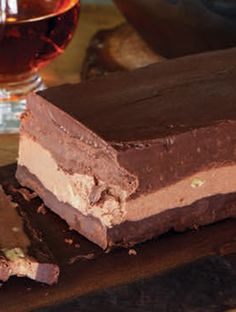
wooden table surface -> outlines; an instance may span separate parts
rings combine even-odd
[[[236,220],[229,220],[203,228],[198,231],[175,235],[168,235],[157,240],[150,241],[136,248],[138,255],[129,257],[127,250],[118,250],[106,255],[92,244],[75,234],[70,232],[64,223],[54,216],[49,214],[46,220],[40,215],[39,221],[52,249],[62,268],[59,284],[54,287],[48,287],[34,283],[24,279],[12,279],[0,289],[0,312],[25,312],[34,310],[42,306],[60,304],[66,300],[75,299],[90,292],[120,284],[131,283],[127,290],[130,294],[140,286],[130,282],[143,280],[143,278],[150,278],[159,274],[206,257],[220,257],[209,261],[228,262],[221,274],[217,271],[218,263],[213,274],[213,279],[223,279],[228,273],[231,277],[226,281],[219,284],[217,289],[211,295],[213,304],[216,297],[230,289],[232,293],[226,295],[218,307],[214,310],[210,304],[201,309],[178,309],[179,304],[176,300],[176,311],[231,311],[236,305],[231,297],[236,297],[236,286],[233,281],[235,276],[229,272],[227,268],[235,269],[236,239]],[[81,11],[81,16],[79,26],[72,42],[64,54],[42,72],[45,82],[49,86],[67,82],[79,82],[79,73],[88,42],[97,29],[112,27],[120,23],[124,19],[113,6],[83,5]],[[8,165],[16,162],[18,143],[18,135],[0,135],[0,179],[7,179],[7,174],[11,180],[14,173],[14,167]],[[151,297],[143,290],[134,296],[130,302],[117,302],[116,307],[104,308],[104,311],[133,311],[131,303],[139,302],[140,311],[153,311],[149,306],[155,303],[158,299],[162,301],[161,296]],[[79,240],[82,247],[81,252],[93,252],[99,254],[95,261],[80,261],[70,267],[67,262],[71,255],[75,255],[75,250],[62,243],[65,235],[75,235],[75,239]],[[45,309],[38,311],[78,311],[78,302],[73,302],[61,307]],[[88,308],[83,311],[96,311],[99,306],[98,296],[96,294],[88,300],[96,303],[94,310]],[[155,285],[166,285],[166,280],[156,279]],[[166,275],[166,279],[174,281],[179,279],[173,275]],[[208,283],[210,289],[212,281],[200,280],[200,284]],[[187,276],[195,267],[184,269]],[[159,307],[157,311],[175,311],[171,309],[166,310]],[[195,296],[198,300],[198,289],[192,288],[196,292]],[[162,300],[170,300],[168,296]],[[112,291],[115,299],[116,293]],[[200,269],[205,267],[200,265]]]

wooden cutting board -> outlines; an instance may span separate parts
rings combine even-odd
[[[58,285],[51,287],[36,283],[27,279],[12,278],[0,288],[0,312],[57,311],[107,311],[201,311],[231,311],[236,305],[236,287],[235,282],[236,256],[236,220],[228,220],[193,231],[180,234],[170,233],[159,238],[138,246],[129,254],[128,250],[123,249],[115,250],[108,254],[74,232],[70,231],[65,223],[52,213],[48,211],[46,215],[37,214],[39,226],[44,234],[44,238],[53,252],[61,268],[61,275]],[[112,27],[124,20],[113,6],[102,6],[86,5],[82,7],[80,25],[73,41],[65,54],[42,72],[47,85],[79,81],[79,71],[86,48],[89,39],[97,29]],[[0,183],[14,183],[15,162],[17,157],[18,135],[0,135]],[[26,209],[30,209],[33,215],[41,203],[39,199],[35,199],[33,204],[22,202]],[[73,245],[66,243],[64,239],[73,239]],[[52,306],[49,308],[36,309],[45,306]]]

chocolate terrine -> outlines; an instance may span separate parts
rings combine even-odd
[[[129,246],[161,234],[171,229],[179,231],[215,222],[222,219],[236,216],[236,69],[235,65],[236,49],[227,50],[185,57],[152,65],[130,72],[110,74],[106,77],[84,82],[74,85],[64,85],[29,95],[26,113],[22,116],[17,178],[21,184],[36,191],[48,207],[68,222],[69,226],[103,248],[120,245]]]

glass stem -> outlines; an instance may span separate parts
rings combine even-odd
[[[1,83],[0,81],[0,133],[12,132],[16,132],[19,130],[20,116],[23,111],[24,111],[26,103],[26,95],[30,92],[41,90],[45,87],[44,86],[41,77],[37,74],[25,75],[18,77],[17,82]]]

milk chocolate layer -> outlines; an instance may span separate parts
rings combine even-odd
[[[214,214],[215,209],[209,199],[219,195],[227,200],[227,195],[236,192],[235,180],[236,112],[236,93],[235,89],[236,77],[235,61],[236,49],[198,55],[152,65],[132,72],[111,74],[104,78],[94,80],[75,85],[66,85],[52,88],[29,96],[26,114],[22,117],[19,162],[17,177],[23,185],[37,189],[37,183],[33,186],[19,168],[23,166],[41,182],[58,200],[71,205],[86,218],[92,216],[99,219],[107,233],[117,233],[112,230],[125,226],[132,228],[132,222],[140,222],[144,219],[179,209],[179,214],[172,219],[181,217],[181,211],[186,211],[202,198],[209,204]],[[59,211],[55,203],[51,202],[48,206],[73,225],[71,210],[61,207]],[[116,237],[112,242],[132,240],[136,242],[150,236],[140,235],[135,229],[134,237],[129,233],[128,238],[113,234],[109,235]],[[90,239],[95,237],[96,242],[104,242],[104,238],[98,238],[86,230],[86,222],[84,218],[79,231]],[[151,236],[162,228],[161,224],[155,223]],[[55,182],[45,178],[49,171]],[[225,202],[220,200],[219,204],[223,212]],[[148,234],[150,225],[146,222],[144,228]],[[63,187],[63,175],[68,182]],[[47,197],[39,193],[46,202]],[[207,218],[206,223],[215,222]],[[202,211],[197,203],[196,210]],[[194,223],[195,215],[190,215]],[[167,230],[167,225],[160,232]],[[222,218],[228,217],[222,213]],[[125,236],[128,230],[122,232]]]
[[[53,284],[57,282],[59,272],[59,268],[56,264],[50,251],[43,241],[41,236],[34,223],[28,216],[21,207],[11,201],[9,196],[6,195],[0,185],[0,280],[4,281],[8,280],[10,276],[14,275],[19,276],[25,276],[40,282],[49,284]]]

